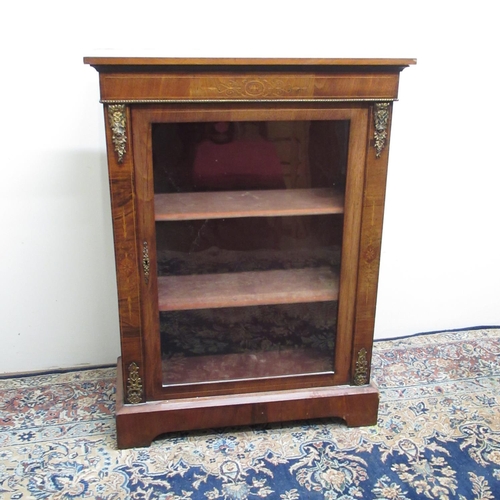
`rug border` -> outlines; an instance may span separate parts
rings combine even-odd
[[[457,332],[470,331],[474,331],[486,329],[500,329],[500,325],[482,325],[480,326],[454,328],[445,330],[439,330],[423,332],[415,333],[394,337],[387,337],[374,339],[374,343],[391,341],[407,339],[412,337],[421,336],[426,336],[431,335]]]

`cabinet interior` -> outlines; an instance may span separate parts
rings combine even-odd
[[[163,386],[280,377],[318,373],[333,373],[337,315],[349,133],[349,120],[292,120],[286,121],[218,121],[191,123],[152,123],[152,142],[159,321],[161,342]]]

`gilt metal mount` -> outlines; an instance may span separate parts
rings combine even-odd
[[[149,283],[150,270],[150,266],[149,249],[147,241],[143,241],[143,253],[142,262],[144,277],[145,284]]]
[[[137,404],[143,402],[143,390],[142,381],[139,375],[139,369],[138,365],[133,361],[128,367],[127,392],[127,402],[131,404]]]
[[[110,104],[108,107],[108,115],[109,123],[112,133],[112,140],[118,163],[122,163],[124,159],[126,152],[127,137],[126,134],[126,106],[123,104]]]
[[[368,370],[367,351],[364,347],[358,353],[356,363],[354,377],[353,381],[356,386],[366,385],[368,382]]]
[[[374,134],[374,145],[376,152],[376,158],[380,158],[382,152],[386,145],[388,134],[387,127],[388,129],[388,124],[390,108],[390,102],[377,102],[374,106],[374,125],[375,129]]]

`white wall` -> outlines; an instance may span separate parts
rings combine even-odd
[[[494,62],[500,45],[493,2],[458,3],[447,9],[438,2],[362,1],[340,2],[312,0],[304,4],[287,1],[220,2],[96,1],[74,3],[49,0],[42,2],[12,2],[4,12],[0,36],[1,96],[0,143],[1,147],[0,224],[2,239],[0,247],[0,373],[114,362],[119,352],[116,294],[102,115],[98,92],[98,72],[82,63],[83,56],[97,54],[103,49],[120,49],[123,55],[149,48],[164,56],[418,57],[418,65],[402,72],[399,102],[395,104],[376,332],[380,338],[424,331],[500,323],[500,274],[497,188],[500,183],[498,143],[500,106],[495,97],[498,74]]]

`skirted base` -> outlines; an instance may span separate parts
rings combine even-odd
[[[317,418],[334,417],[342,418],[351,427],[373,425],[377,422],[379,395],[377,388],[372,384],[364,386],[335,386],[293,390],[275,391],[243,394],[180,399],[165,401],[157,401],[134,405],[124,405],[123,383],[120,359],[118,363],[116,406],[117,445],[120,449],[149,446],[154,438],[164,433],[190,430],[291,421]]]

